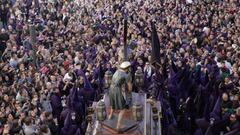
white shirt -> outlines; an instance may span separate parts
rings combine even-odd
[[[25,124],[24,129],[24,134],[27,135],[34,135],[32,134],[36,133],[36,131],[34,127],[35,126],[29,125],[31,126],[26,126]]]
[[[14,60],[12,57],[9,62],[10,66],[15,68],[18,64],[18,60]]]
[[[148,73],[147,74],[147,78],[151,77],[152,72],[152,68],[150,67],[145,67],[144,70],[144,72]]]
[[[232,74],[232,67],[231,63],[230,63],[226,61],[225,62],[226,67],[230,70],[230,74]]]

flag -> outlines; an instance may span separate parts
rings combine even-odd
[[[124,21],[124,61],[127,61],[128,59],[128,51],[127,38],[127,19],[125,16]]]
[[[35,44],[36,42],[36,29],[34,25],[29,25],[29,29],[30,33],[31,44]]]
[[[151,22],[152,32],[151,40],[152,44],[151,43],[152,48],[151,57],[151,62],[152,64],[157,63],[155,64],[160,64],[160,44],[157,32],[155,26],[154,22]]]
[[[99,73],[99,77],[100,81],[102,79],[104,79],[104,74],[105,76],[103,66],[100,61]]]
[[[34,52],[33,55],[33,60],[34,64],[38,65],[37,64],[36,61],[36,52],[37,48],[35,44],[37,40],[36,37],[36,30],[35,25],[29,25],[30,39],[31,44]]]

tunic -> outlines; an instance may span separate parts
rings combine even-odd
[[[112,80],[109,93],[110,103],[110,104],[113,110],[114,109],[121,110],[126,108],[127,107],[126,105],[126,101],[123,94],[126,89],[127,83],[129,81],[130,77],[129,78],[128,74],[123,71],[119,70],[117,70],[114,74]]]

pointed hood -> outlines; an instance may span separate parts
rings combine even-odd
[[[210,114],[210,117],[216,119],[214,120],[219,120],[221,115],[221,99],[219,96],[214,106],[213,110]]]
[[[201,83],[203,86],[207,85],[208,81],[209,83],[209,78],[208,71],[206,71],[205,75],[202,75],[201,78]]]
[[[71,96],[69,94],[66,99],[66,104],[67,108],[72,108]]]
[[[74,126],[72,120],[71,116],[71,112],[69,112],[66,117],[64,121],[64,125],[62,129],[61,130],[61,135],[74,135],[72,134],[76,133],[77,129],[77,127],[75,124]]]
[[[206,71],[205,78],[206,83],[210,82],[209,81],[209,75],[208,71]]]
[[[220,75],[220,70],[217,65],[218,64],[213,64],[211,67],[211,71],[210,75],[211,73],[213,77],[216,78]]]
[[[178,72],[176,67],[173,61],[172,60],[172,65],[170,69],[170,77],[168,79],[168,84],[171,85],[169,84],[173,85],[176,85],[177,81],[178,74],[176,73]]]
[[[195,71],[194,76],[196,83],[199,84],[201,83],[201,66],[197,66]]]
[[[80,69],[76,69],[75,72],[76,76],[79,77],[84,75],[83,71]]]
[[[70,97],[71,102],[70,100],[71,104],[71,108],[72,106],[74,109],[74,105],[79,101],[78,99],[78,95],[76,87],[74,86],[71,90],[69,95]]]
[[[70,128],[72,124],[71,113],[69,112],[66,117],[64,121],[64,125],[63,129],[64,131],[68,131]]]
[[[164,80],[168,78],[168,74],[167,69],[168,58],[166,57],[164,57],[163,70],[163,74]]]
[[[151,57],[151,62],[152,64],[156,63],[160,64],[160,43],[157,32],[155,26],[154,22],[151,22],[152,32],[151,39],[152,45],[151,43],[152,48]]]
[[[71,89],[69,96],[70,98],[70,107],[68,107],[72,110],[76,111],[78,115],[82,116],[84,113],[85,108],[84,103],[84,102],[83,98],[82,93],[79,92],[75,86]]]
[[[99,80],[102,80],[104,77],[104,71],[103,66],[104,65],[100,64],[99,71]]]
[[[84,76],[84,89],[91,90],[93,90],[93,88],[90,83],[86,76],[84,74],[83,78]]]
[[[124,21],[124,61],[127,61],[128,59],[128,51],[127,38],[127,30],[128,28],[127,23],[127,19],[125,16]]]
[[[178,71],[178,70],[173,60],[172,60],[171,64],[172,62],[172,71],[175,73],[179,72]]]
[[[62,107],[61,98],[62,97],[58,96],[55,92],[54,94],[52,94],[50,98],[51,104],[54,110],[60,107]]]
[[[87,90],[92,89],[93,89],[89,81],[83,71],[79,69],[78,69],[76,70],[75,71],[75,72],[77,76],[78,77],[82,76],[84,79],[84,89],[89,89]]]
[[[94,90],[86,76],[82,70],[77,70],[77,73],[76,73],[78,77],[81,76],[84,78],[84,86],[81,90],[82,93],[80,94],[83,94],[84,98],[88,101],[93,101],[94,99],[95,94],[95,90]]]
[[[176,76],[177,79],[178,84],[182,79],[186,77],[186,73],[187,69],[185,68],[183,69],[181,69],[177,74],[177,78]]]
[[[102,62],[100,62],[100,65],[95,69],[93,73],[95,75],[93,75],[95,80],[98,80],[98,84],[100,88],[101,89],[104,78],[105,73],[104,70]]]
[[[81,130],[79,127],[74,135],[82,135]]]

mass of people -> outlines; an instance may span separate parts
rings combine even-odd
[[[235,0],[0,0],[0,120],[0,135],[84,135],[87,127],[87,108],[101,99],[106,90],[104,83],[104,75],[108,70],[113,74],[117,71],[125,76],[119,69],[124,58],[124,20],[127,19],[127,58],[130,64],[128,74],[132,77],[128,81],[133,83],[132,91],[137,92],[142,91],[148,94],[149,99],[161,102],[162,110],[162,135],[240,135],[240,0]],[[140,89],[133,76],[138,69],[143,72],[144,83]],[[155,38],[159,40],[159,50],[153,47]],[[122,104],[114,107],[124,109],[125,99],[121,98]],[[32,35],[30,26],[34,26],[36,33]],[[36,42],[32,39],[36,36]],[[157,33],[155,37],[153,31]],[[157,55],[152,55],[154,51]]]

